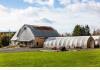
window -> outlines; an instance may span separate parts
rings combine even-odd
[[[26,30],[26,27],[24,27],[24,30]]]

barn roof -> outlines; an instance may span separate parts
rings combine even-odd
[[[39,26],[29,25],[25,24],[20,30],[18,30],[12,38],[11,40],[17,40],[18,38],[25,28],[28,28],[26,27],[30,28],[30,29],[35,37],[58,37],[59,35],[59,34],[56,30],[51,27],[47,26]]]
[[[59,34],[56,30],[51,27],[45,26],[39,26],[29,25],[25,25],[29,27],[35,36],[42,37],[58,37],[59,35]]]

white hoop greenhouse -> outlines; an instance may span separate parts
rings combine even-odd
[[[49,37],[44,43],[44,47],[47,48],[52,48],[57,47],[55,48],[65,47],[66,49],[71,48],[71,49],[76,48],[94,48],[95,41],[94,41],[93,37],[89,36],[76,36],[72,37]]]
[[[91,36],[94,38],[95,42],[95,47],[100,47],[100,36]]]

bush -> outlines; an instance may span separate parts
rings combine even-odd
[[[2,45],[0,43],[0,48],[2,48]]]
[[[95,45],[95,48],[99,48],[100,46],[99,45]]]
[[[60,50],[62,51],[66,51],[66,48],[65,47],[61,47]]]
[[[10,42],[10,40],[9,36],[4,35],[4,36],[1,37],[1,45],[4,46],[8,46]]]

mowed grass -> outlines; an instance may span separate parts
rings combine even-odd
[[[92,50],[87,50],[75,51],[59,52],[33,52],[35,51],[31,52],[16,52],[10,53],[12,52],[8,53],[0,53],[0,66],[3,67],[93,67],[91,66],[95,67],[99,67],[100,65],[100,49],[96,49]]]

